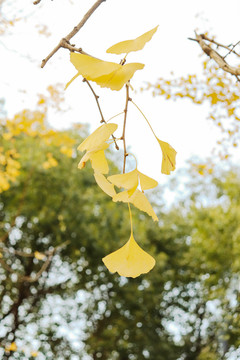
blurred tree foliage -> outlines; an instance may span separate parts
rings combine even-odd
[[[132,280],[108,273],[103,264],[101,258],[125,243],[129,235],[128,211],[124,205],[118,207],[95,185],[90,167],[80,172],[77,168],[76,152],[61,151],[65,138],[73,147],[81,141],[82,127],[62,133],[49,129],[38,112],[25,111],[11,119],[25,124],[21,131],[10,136],[7,121],[2,122],[1,148],[3,154],[14,148],[17,155],[18,173],[9,186],[0,196],[0,282],[0,355],[4,359],[83,359],[86,352],[91,359],[120,360],[130,359],[187,360],[208,360],[228,359],[231,352],[237,351],[240,345],[239,271],[240,267],[240,202],[239,198],[240,177],[237,171],[219,175],[207,172],[201,177],[192,170],[191,181],[181,193],[183,197],[167,211],[163,211],[164,199],[156,199],[160,222],[153,226],[151,218],[134,211],[135,235],[140,244],[156,258],[156,267],[147,275]],[[36,127],[39,122],[46,129]],[[182,183],[180,175],[176,183]],[[27,123],[31,130],[27,130]]]

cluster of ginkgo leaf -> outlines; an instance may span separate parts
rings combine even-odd
[[[78,150],[82,151],[86,151],[79,163],[78,168],[80,169],[84,168],[87,161],[90,160],[94,173],[95,180],[100,188],[111,197],[114,202],[121,202],[128,203],[131,227],[131,233],[130,238],[126,244],[118,250],[104,257],[103,261],[107,268],[112,272],[118,272],[120,276],[131,277],[136,277],[143,273],[147,273],[155,266],[155,259],[139,247],[133,236],[132,217],[130,203],[153,218],[154,222],[158,220],[153,208],[144,193],[145,190],[154,188],[158,185],[157,181],[142,173],[136,168],[131,172],[109,176],[105,176],[109,171],[108,164],[104,152],[114,141],[109,138],[117,129],[118,125],[114,123],[105,123],[99,127],[79,145]],[[108,53],[120,54],[125,53],[125,57],[120,62],[120,64],[103,61],[94,57],[77,53],[71,53],[70,58],[72,63],[79,72],[67,83],[66,88],[80,75],[87,80],[95,82],[102,87],[106,87],[112,90],[120,90],[124,85],[129,86],[129,81],[137,70],[143,69],[144,64],[136,63],[125,64],[128,53],[135,51],[141,50],[144,46],[152,37],[158,26],[135,39],[121,42],[114,45],[107,50]],[[175,168],[175,163],[176,151],[166,142],[159,139],[155,134],[147,119],[145,118],[161,148],[162,152],[162,173],[169,175]],[[114,186],[123,190],[117,193]],[[116,141],[123,140],[114,138]]]
[[[9,189],[11,184],[14,183],[20,174],[21,165],[20,164],[20,159],[21,155],[16,146],[16,140],[25,136],[35,138],[41,138],[42,142],[42,146],[54,145],[59,148],[59,151],[68,157],[72,157],[75,141],[67,132],[61,131],[56,131],[48,128],[45,123],[46,115],[46,109],[43,111],[36,111],[24,110],[16,115],[11,119],[0,119],[0,144],[1,142],[0,151],[0,193]],[[53,154],[49,152],[41,165],[45,170],[57,166],[58,164],[57,160],[53,157]]]

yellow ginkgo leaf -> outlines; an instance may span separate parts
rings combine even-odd
[[[128,190],[133,188],[137,186],[138,184],[138,173],[137,169],[127,173],[114,175],[108,177],[108,180],[115,185],[120,188],[123,188]]]
[[[120,90],[132,77],[137,70],[143,69],[144,64],[138,63],[131,63],[123,65],[111,62],[104,61],[87,55],[76,53],[71,53],[70,59],[73,64],[78,71],[78,73],[70,80],[66,86],[66,89],[77,76],[82,75],[85,79],[93,81],[100,85],[101,87],[105,87],[109,88],[113,90]]]
[[[136,38],[137,39],[123,41],[116,44],[107,49],[106,53],[120,54],[124,53],[128,54],[129,52],[138,51],[142,49],[148,41],[150,41],[152,37],[157,30],[158,26],[156,26],[156,27],[140,36]]]
[[[95,172],[98,172],[103,174],[107,174],[109,171],[109,169],[107,161],[103,150],[93,153],[93,154],[90,159],[92,167]]]
[[[112,197],[116,195],[116,192],[114,188],[114,185],[109,182],[105,177],[103,174],[95,172],[94,175],[96,182],[101,189],[108,195]]]
[[[105,141],[109,139],[110,135],[114,133],[119,125],[112,123],[108,123],[110,124],[104,124],[99,127],[91,134],[79,145],[77,149],[81,151],[87,150],[88,151],[93,149],[105,142]]]
[[[143,174],[139,171],[136,169],[128,173],[113,175],[108,177],[108,180],[112,183],[120,188],[128,189],[128,193],[129,197],[132,196],[136,189],[140,181],[141,189],[145,190],[153,188],[157,186],[159,184],[155,180]]]
[[[145,175],[139,171],[138,170],[138,174],[141,187],[142,190],[146,190],[151,189],[157,186],[158,184],[158,182],[152,178],[146,175]]]
[[[88,79],[95,82],[102,87],[105,87],[118,91],[131,79],[136,71],[144,68],[144,64],[138,63],[128,63],[130,64],[120,65],[120,68],[116,70],[111,73],[104,75],[94,79]]]
[[[162,159],[162,163],[161,172],[164,174],[169,175],[171,171],[175,170],[176,160],[176,156],[177,152],[173,149],[171,145],[170,146],[167,142],[161,141],[161,140],[157,138],[161,148],[163,156]]]
[[[118,250],[108,255],[102,259],[105,265],[111,273],[117,272],[121,276],[130,277],[135,278],[140,275],[148,272],[154,267],[155,263],[155,259],[141,248],[136,242],[132,233],[129,240],[124,246],[123,246]]]
[[[44,256],[46,255],[37,251],[34,252],[34,257],[39,260],[44,260],[46,256]]]
[[[5,351],[9,352],[12,351],[16,351],[17,350],[17,346],[15,342],[12,342],[11,344],[5,347]]]
[[[128,191],[123,191],[115,195],[112,199],[114,202],[118,202],[118,201],[126,203],[131,203],[140,210],[145,212],[150,216],[152,217],[154,221],[158,221],[158,218],[153,209],[151,205],[146,197],[142,192],[137,189],[133,195],[129,197],[129,195]]]
[[[85,78],[89,80],[91,80],[100,76],[111,73],[114,71],[118,70],[121,66],[121,65],[113,62],[109,62],[87,55],[71,52],[70,55],[70,60],[71,62],[79,73]]]
[[[105,143],[102,144],[86,152],[80,161],[77,168],[81,169],[85,167],[86,162],[90,159],[92,167],[96,172],[104,173],[104,174],[108,173],[109,169],[107,161],[105,157],[104,150],[106,150],[109,146],[109,144]]]

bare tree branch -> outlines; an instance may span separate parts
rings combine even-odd
[[[71,32],[66,36],[60,40],[59,44],[52,50],[46,58],[42,60],[41,68],[43,68],[51,57],[61,48],[67,48],[71,51],[77,51],[84,54],[87,54],[81,50],[83,49],[77,49],[72,45],[69,42],[72,37],[77,34],[78,31],[83,27],[86,22],[94,12],[105,0],[97,0],[97,1],[88,11],[84,16],[77,26],[75,26]]]
[[[203,34],[197,35],[199,34],[195,33],[197,39],[193,39],[189,38],[190,40],[197,41],[205,54],[206,54],[218,64],[219,68],[237,77],[238,82],[239,80],[238,76],[240,76],[240,68],[229,65],[226,61],[224,57],[219,54],[216,50],[212,49],[210,45],[205,42],[204,40],[206,40],[231,51],[231,48],[216,42],[215,40],[211,40],[208,38]],[[239,56],[237,53],[235,54]]]

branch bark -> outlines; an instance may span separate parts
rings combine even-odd
[[[71,32],[66,36],[60,40],[59,44],[52,50],[46,58],[42,60],[41,68],[43,68],[52,56],[61,48],[66,48],[70,50],[71,51],[76,51],[81,53],[86,54],[81,48],[76,48],[72,45],[69,42],[72,37],[78,33],[78,32],[84,25],[90,17],[101,4],[107,0],[98,0],[88,11],[84,16],[77,26],[75,26]]]
[[[218,64],[219,68],[237,77],[238,82],[239,80],[238,76],[240,76],[240,68],[229,65],[226,61],[216,50],[212,49],[210,45],[205,42],[204,40],[206,40],[215,44],[222,47],[227,48],[230,50],[230,48],[220,44],[208,38],[203,34],[197,35],[199,34],[195,33],[197,39],[193,39],[189,38],[191,40],[197,41],[205,54],[206,54]]]

